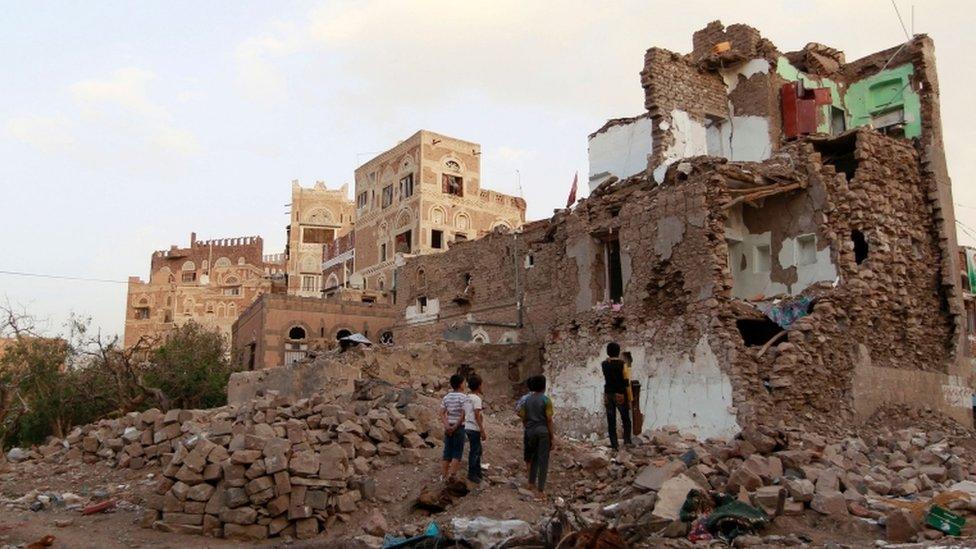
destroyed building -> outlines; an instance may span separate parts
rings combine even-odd
[[[921,34],[902,45],[847,63],[841,51],[817,44],[784,54],[750,26],[713,23],[694,34],[692,53],[683,55],[657,48],[648,49],[641,77],[647,113],[610,122],[590,138],[592,194],[577,206],[513,232],[500,229],[479,240],[459,243],[445,254],[409,258],[397,271],[396,342],[436,339],[531,344],[540,349],[554,400],[571,432],[603,430],[601,363],[607,341],[618,341],[633,358],[634,378],[640,381],[647,429],[671,424],[702,436],[731,436],[750,421],[784,418],[809,421],[827,417],[838,423],[865,419],[884,404],[931,408],[971,425],[970,371],[951,194],[943,150],[933,42]],[[646,163],[633,163],[634,151],[641,150]]]

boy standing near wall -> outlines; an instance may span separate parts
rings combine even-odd
[[[460,461],[463,455],[463,451],[465,436],[464,424],[465,420],[465,404],[468,400],[468,396],[463,393],[464,377],[459,374],[453,374],[450,379],[451,391],[443,397],[440,415],[444,428],[444,448],[442,462],[442,478],[446,481],[454,477],[460,466]]]
[[[528,388],[531,392],[518,409],[518,415],[523,419],[524,433],[524,457],[528,470],[528,481],[530,488],[535,489],[540,498],[544,497],[544,492],[548,469],[548,465],[550,452],[554,445],[553,406],[552,400],[545,394],[546,386],[546,376],[539,375],[531,377],[527,380]]]
[[[611,448],[615,450],[619,450],[616,415],[618,411],[622,419],[624,444],[628,446],[632,446],[631,436],[632,428],[629,408],[630,404],[630,387],[629,372],[624,362],[620,357],[620,346],[615,342],[610,342],[606,349],[608,357],[601,365],[604,381],[604,401],[607,418],[608,431]]]
[[[482,471],[481,467],[482,457],[482,442],[487,439],[483,419],[482,379],[476,374],[469,376],[467,382],[469,390],[468,400],[465,406],[465,421],[464,428],[469,443],[468,464],[468,479],[475,483],[480,483],[482,479]]]

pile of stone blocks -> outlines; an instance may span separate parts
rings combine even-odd
[[[117,467],[140,468],[157,459],[163,471],[154,494],[147,498],[143,526],[166,531],[249,540],[285,535],[299,539],[311,538],[338,520],[347,521],[363,502],[374,497],[375,485],[370,473],[395,461],[416,462],[429,443],[406,412],[413,415],[422,408],[408,405],[414,393],[409,389],[396,390],[381,383],[358,393],[359,400],[341,402],[323,395],[292,401],[273,394],[255,399],[239,407],[226,407],[205,411],[171,410],[165,413],[153,409],[77,429],[67,437],[31,451],[26,457],[50,460],[79,459],[88,462],[103,460]],[[420,421],[430,426],[430,418],[420,412]]]

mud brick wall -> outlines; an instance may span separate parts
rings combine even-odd
[[[688,61],[687,57],[659,48],[650,48],[645,55],[644,69],[640,73],[642,86],[645,92],[645,107],[652,118],[652,133],[653,151],[649,158],[649,167],[653,169],[663,160],[665,151],[674,143],[673,133],[668,130],[673,122],[672,113],[676,110],[686,111],[695,121],[704,122],[706,116],[725,118],[729,117],[729,111],[725,85],[718,73],[702,71]]]
[[[820,298],[812,314],[796,322],[788,332],[788,338],[760,359],[755,358],[756,348],[746,348],[736,336],[730,339],[738,349],[733,368],[739,374],[746,373],[754,388],[759,380],[766,382],[776,410],[761,402],[755,411],[770,415],[814,411],[852,418],[856,408],[871,410],[871,406],[859,406],[855,378],[869,370],[882,384],[887,375],[872,368],[889,368],[939,376],[952,372],[953,323],[941,285],[941,272],[931,267],[942,262],[937,228],[932,224],[933,204],[920,173],[917,154],[909,144],[866,130],[857,131],[855,156],[859,163],[852,182],[828,164],[823,164],[808,142],[790,146],[786,149],[805,176],[809,192],[827,196],[819,232],[827,239],[841,280],[835,289],[823,284],[809,293]],[[868,258],[857,264],[851,234],[855,229],[864,232],[869,245]],[[919,394],[913,396],[920,405],[940,405],[940,395]],[[729,317],[737,316],[729,304],[726,321],[729,333],[735,328]],[[892,373],[890,379],[904,379],[904,375]]]
[[[747,59],[758,57],[763,41],[761,34],[757,29],[743,24],[735,24],[724,27],[720,21],[716,20],[708,24],[705,28],[693,33],[693,50],[690,56],[694,63],[707,62],[714,62]],[[718,55],[712,53],[713,47],[720,42],[730,42],[731,49]]]

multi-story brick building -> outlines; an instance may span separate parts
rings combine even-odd
[[[348,190],[346,184],[338,189],[328,189],[323,182],[317,182],[312,188],[303,188],[296,180],[292,184],[291,219],[287,229],[288,243],[286,248],[287,282],[288,294],[310,297],[321,297],[323,288],[323,252],[326,246],[338,237],[346,234],[352,229],[355,213],[353,203],[348,197]]]
[[[522,225],[525,219],[525,203],[523,199],[481,188],[480,173],[480,145],[427,131],[421,130],[392,148],[382,153],[355,170],[356,205],[355,256],[356,273],[362,277],[363,286],[368,289],[387,290],[394,288],[394,265],[397,257],[434,253],[446,250],[451,242],[478,238],[498,227],[514,229]]]
[[[283,292],[283,265],[263,256],[263,240],[259,237],[242,237],[197,241],[195,233],[191,233],[189,247],[181,248],[174,245],[168,250],[157,251],[152,254],[149,281],[144,281],[138,277],[129,277],[125,319],[124,346],[131,347],[142,338],[160,338],[174,328],[190,320],[217,330],[230,340],[231,327],[238,315],[261,294],[271,292],[276,287]]]

